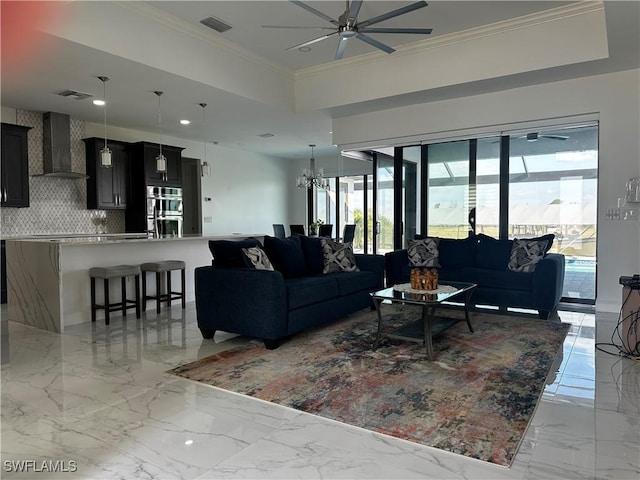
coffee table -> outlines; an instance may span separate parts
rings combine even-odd
[[[435,317],[436,308],[446,302],[462,297],[464,301],[464,309],[465,319],[471,333],[473,329],[469,317],[469,302],[476,284],[460,282],[445,282],[446,285],[452,287],[445,293],[415,293],[397,290],[392,287],[370,293],[377,312],[378,322],[378,328],[373,350],[378,348],[381,336],[382,319],[381,310],[382,303],[399,303],[417,305],[422,307],[422,315],[420,320],[400,328],[391,333],[389,337],[412,341],[424,342],[428,361],[434,361],[432,339],[434,337],[462,320],[457,318]]]

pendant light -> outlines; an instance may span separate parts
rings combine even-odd
[[[210,169],[209,165],[207,161],[206,148],[206,116],[205,109],[207,105],[206,103],[199,103],[203,110],[203,126],[205,130],[204,134],[203,151],[203,160],[201,166],[201,177],[210,176]]]
[[[160,137],[159,148],[159,155],[155,158],[156,166],[156,171],[163,174],[163,178],[166,174],[166,168],[167,164],[166,159],[162,152],[162,128],[161,105],[160,98],[164,93],[161,91],[154,91],[158,98],[158,121]]]
[[[314,187],[325,190],[329,190],[330,188],[329,182],[323,176],[324,173],[322,168],[316,172],[315,166],[314,149],[316,145],[314,144],[310,144],[311,152],[310,165],[309,172],[307,169],[303,169],[302,175],[297,178],[296,184],[298,188],[307,188],[309,189]]]
[[[109,78],[105,76],[98,76],[99,80],[103,83],[103,101],[105,102],[103,106],[104,110],[104,148],[100,150],[100,163],[101,167],[108,168],[112,167],[112,162],[111,151],[108,147],[107,140],[107,113],[106,90],[106,82],[109,81]]]

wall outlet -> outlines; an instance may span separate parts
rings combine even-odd
[[[204,223],[212,223],[212,217],[210,216],[205,216],[204,219]]]

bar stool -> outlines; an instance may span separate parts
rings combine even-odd
[[[109,313],[116,311],[121,310],[123,317],[126,317],[126,310],[132,308],[136,308],[136,318],[140,318],[140,278],[141,270],[139,266],[135,265],[117,265],[119,266],[99,267],[90,268],[89,273],[91,280],[91,320],[95,323],[97,309],[101,309],[105,310],[105,324],[109,326]],[[113,278],[121,278],[121,301],[116,303],[110,303],[109,292],[109,280]],[[135,276],[135,300],[128,300],[126,296],[126,276]],[[96,278],[102,278],[104,281],[104,304],[99,306],[96,302]]]
[[[172,300],[181,299],[183,310],[185,307],[185,262],[178,260],[165,260],[167,261],[149,262],[141,264],[140,268],[142,272],[142,297],[143,303],[142,308],[145,312],[147,300],[156,300],[156,312],[159,314],[161,310],[161,302],[166,301],[169,307]],[[146,272],[155,272],[156,276],[156,296],[147,295],[146,276]],[[175,270],[181,270],[181,292],[171,291],[171,272]],[[166,276],[167,286],[165,295],[161,293],[161,274],[166,271]]]

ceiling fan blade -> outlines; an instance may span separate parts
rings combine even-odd
[[[368,36],[358,32],[357,37],[359,39],[377,48],[386,52],[387,53],[391,53],[395,51],[393,48]]]
[[[337,60],[342,59],[348,42],[348,38],[340,37],[340,38],[334,59]]]
[[[300,1],[291,0],[290,3],[292,3],[329,22],[339,27],[339,23],[337,21],[321,12],[310,6]]]
[[[356,19],[358,15],[363,2],[362,0],[355,0],[351,2],[351,3],[349,11],[349,18],[356,20],[354,19]]]
[[[262,28],[266,28],[287,29],[322,29],[333,30],[336,28],[330,27],[308,26],[291,26],[271,25],[261,25]]]
[[[431,34],[433,29],[429,28],[425,29],[421,28],[365,28],[363,29],[359,29],[359,32],[364,33],[392,33],[415,34]]]
[[[284,50],[292,50],[318,42],[338,33],[339,32],[335,31],[333,32],[322,36],[303,43],[295,45]]]
[[[409,5],[369,19],[358,23],[358,27],[363,27],[384,21],[391,18],[425,7],[428,5],[425,1],[419,1]]]
[[[551,135],[541,134],[540,137],[549,138],[547,139],[561,140],[563,141],[568,139],[570,137],[558,135]]]

